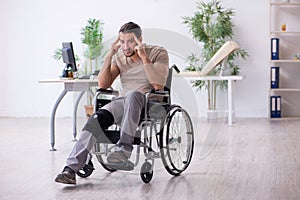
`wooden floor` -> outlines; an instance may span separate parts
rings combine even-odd
[[[155,161],[154,176],[150,184],[145,184],[141,181],[138,168],[131,172],[118,172],[110,173],[104,170],[94,158],[95,171],[88,179],[78,178],[76,186],[67,186],[55,183],[53,178],[60,172],[73,145],[71,131],[72,120],[68,118],[57,118],[56,139],[56,152],[49,152],[49,118],[0,118],[0,169],[1,173],[0,182],[0,200],[7,200],[53,200],[68,199],[72,200],[81,199],[87,200],[100,199],[188,199],[205,199],[226,199],[277,200],[300,199],[300,120],[280,121],[271,121],[267,119],[238,119],[236,123],[230,127],[220,121],[209,122],[201,119],[195,126],[196,132],[196,144],[192,162],[190,166],[181,176],[175,177],[170,176],[162,166],[160,160]]]

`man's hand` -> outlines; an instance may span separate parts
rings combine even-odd
[[[98,75],[98,84],[99,88],[107,89],[107,88],[111,87],[111,86],[113,82],[119,74],[120,73],[118,67],[115,65],[114,65],[111,63],[113,55],[117,52],[120,47],[119,40],[120,40],[119,35],[116,40],[112,43],[108,53],[107,54],[103,64],[100,72]]]
[[[145,47],[147,45],[143,44],[134,34],[134,39],[137,44],[137,45],[134,49],[135,51],[142,60],[144,63],[145,61],[149,62],[148,60],[148,56],[146,52]]]
[[[119,36],[118,36],[116,40],[112,43],[110,50],[110,54],[113,55],[117,52],[121,45],[118,43],[120,39]]]

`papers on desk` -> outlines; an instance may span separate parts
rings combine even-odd
[[[76,78],[70,77],[58,77],[62,80],[74,80]]]

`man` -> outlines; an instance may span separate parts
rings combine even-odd
[[[146,45],[142,43],[141,28],[136,24],[132,22],[128,22],[120,28],[118,37],[111,46],[103,64],[102,69],[98,76],[98,87],[105,89],[109,88],[119,75],[122,88],[120,96],[123,98],[118,98],[103,107],[91,116],[84,127],[81,135],[68,158],[62,173],[58,174],[55,180],[57,182],[67,184],[76,184],[76,172],[82,168],[85,164],[90,151],[97,141],[97,137],[101,134],[102,130],[106,129],[114,123],[120,124],[120,140],[118,141],[116,150],[108,155],[107,160],[111,163],[127,163],[133,149],[132,143],[134,139],[135,133],[139,123],[142,111],[145,106],[145,93],[153,89],[160,90],[164,88],[168,74],[169,64],[168,52],[162,47]]]

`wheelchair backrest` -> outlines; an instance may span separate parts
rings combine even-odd
[[[169,71],[166,83],[164,89],[164,91],[168,91],[169,94],[169,98],[164,98],[163,101],[167,103],[170,103],[171,101],[171,93],[170,95],[172,83],[173,69],[178,73],[180,73],[180,72],[176,65],[174,63],[169,69]]]

